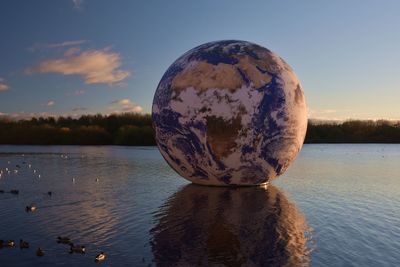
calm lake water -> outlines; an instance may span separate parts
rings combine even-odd
[[[0,193],[0,239],[17,241],[21,238],[30,242],[30,249],[0,248],[0,266],[95,266],[94,256],[102,250],[108,255],[103,266],[326,266],[400,266],[400,145],[337,145],[305,145],[299,157],[286,173],[267,187],[227,188],[196,186],[179,177],[165,162],[156,148],[53,146],[0,146],[0,167],[3,171],[0,181],[0,190],[18,189],[20,194]],[[56,236],[69,236],[74,243],[87,246],[87,254],[69,254],[68,246],[56,243]],[[39,207],[36,212],[27,213],[24,207],[33,203]],[[40,258],[34,253],[39,246],[45,250],[45,256]],[[46,194],[52,190],[52,197]]]

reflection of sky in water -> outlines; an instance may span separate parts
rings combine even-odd
[[[156,148],[109,147],[27,146],[0,146],[0,169],[21,164],[18,174],[3,175],[0,179],[0,189],[20,189],[20,195],[0,194],[0,239],[25,239],[31,242],[32,249],[22,251],[18,249],[0,249],[0,266],[95,266],[94,256],[103,249],[108,255],[105,266],[156,266],[162,257],[167,257],[170,262],[177,262],[176,253],[166,254],[159,246],[169,248],[179,238],[183,241],[175,246],[181,248],[182,244],[193,245],[194,250],[181,249],[183,256],[202,255],[213,262],[221,262],[228,259],[237,263],[249,259],[255,261],[275,255],[276,261],[294,263],[297,255],[304,253],[305,237],[300,229],[305,228],[303,213],[312,229],[313,251],[309,257],[311,266],[397,266],[400,261],[400,164],[400,145],[305,145],[299,157],[284,175],[274,182],[277,187],[229,189],[189,186],[186,180],[180,178],[164,161]],[[76,243],[87,245],[88,255],[69,255],[66,247],[56,244],[55,239],[59,235],[69,235]],[[25,206],[33,202],[39,206],[38,212],[29,214],[24,211]],[[34,251],[39,245],[44,247],[46,254],[43,258],[36,258]],[[44,194],[50,190],[54,192],[51,198]],[[29,169],[23,162],[32,163],[33,167]],[[168,244],[164,238],[173,234]],[[36,169],[40,179],[32,173]],[[67,159],[61,158],[61,154],[68,155]],[[275,245],[271,240],[280,240]],[[98,176],[100,183],[94,182]],[[225,244],[228,249],[222,252]],[[75,184],[70,180],[76,178]]]
[[[0,252],[0,261],[6,265],[29,266],[36,261],[43,266],[57,264],[74,264],[74,266],[87,266],[93,263],[94,255],[102,250],[108,253],[110,261],[109,265],[120,266],[121,262],[130,262],[130,256],[135,255],[142,260],[143,250],[142,246],[136,249],[134,253],[130,253],[126,250],[134,247],[137,229],[144,226],[142,218],[148,210],[143,202],[150,202],[143,196],[150,193],[146,183],[148,176],[153,177],[165,167],[154,162],[155,150],[144,149],[137,154],[133,153],[128,149],[120,148],[116,149],[103,147],[1,147],[2,152],[8,149],[22,149],[24,156],[20,153],[0,153],[0,169],[8,168],[14,170],[17,164],[21,166],[18,173],[4,174],[0,180],[0,189],[10,190],[17,187],[21,193],[17,196],[9,194],[0,194],[0,239],[25,239],[31,243],[31,251],[8,250],[6,254]],[[68,255],[68,247],[56,244],[55,240],[58,235],[71,237],[76,244],[86,245],[89,256]],[[46,256],[41,259],[35,258],[34,249],[41,245],[46,250]],[[34,213],[25,213],[24,206],[34,203],[40,208]],[[47,195],[48,191],[54,192],[52,198]],[[75,178],[74,184],[71,178]],[[27,167],[31,164],[32,168]]]
[[[261,187],[229,188],[208,187],[193,185],[187,185],[171,197],[155,215],[159,222],[152,230],[152,248],[157,266],[207,266],[211,265],[220,266],[302,266],[308,263],[307,241],[305,234],[307,227],[304,217],[297,208],[294,203],[290,202],[282,191],[271,185],[266,189]]]
[[[344,144],[330,145],[322,144],[320,145],[306,145],[297,160],[285,174],[277,180],[274,184],[285,190],[307,216],[307,222],[313,227],[313,238],[316,242],[316,249],[312,252],[311,265],[320,266],[399,266],[400,258],[400,163],[400,145],[394,144]]]

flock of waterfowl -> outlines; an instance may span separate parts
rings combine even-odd
[[[86,254],[86,247],[83,245],[77,245],[73,243],[69,237],[63,236],[58,236],[56,240],[57,243],[66,245],[70,246],[68,252],[71,254],[75,253],[82,254]],[[0,169],[0,179],[4,176],[12,173],[17,174],[22,165],[16,164],[14,170],[8,167],[4,169]],[[18,247],[15,240],[4,240],[0,239],[0,249],[5,248],[14,248]],[[19,247],[21,250],[30,248],[30,243],[20,238]],[[39,209],[34,203],[29,205],[25,207],[25,212],[35,212]],[[19,195],[20,191],[16,189],[12,189],[8,191],[0,189],[0,194],[5,194],[7,193],[15,195]],[[95,258],[95,262],[101,262],[105,260],[106,256],[105,252],[100,252]],[[36,251],[36,256],[41,257],[45,256],[45,251],[42,247],[38,247]],[[32,168],[32,164],[28,164],[24,160],[21,164],[26,164],[30,170]],[[37,174],[37,170],[33,168],[33,173],[38,175],[36,176],[41,179],[41,174]],[[50,198],[53,194],[53,191],[49,191],[46,193]],[[61,155],[61,157],[66,159],[69,157],[65,155]],[[72,182],[75,183],[76,179],[72,177]],[[99,178],[95,178],[95,182],[99,182]],[[7,164],[11,166],[11,161],[8,161]]]
[[[69,245],[69,253],[74,253],[85,254],[86,250],[85,246],[81,245],[76,245],[72,243],[69,237],[59,237],[61,236],[57,237],[57,243],[62,244]],[[0,239],[0,249],[4,248],[5,247],[9,248],[13,248],[17,247],[15,241],[13,240],[9,240],[3,241],[5,240]],[[20,249],[29,249],[30,247],[30,243],[22,239],[20,239],[19,246]],[[95,258],[96,263],[97,262],[104,261],[106,257],[105,253],[104,252],[100,252]],[[36,256],[41,257],[45,255],[45,251],[40,247],[36,250]]]

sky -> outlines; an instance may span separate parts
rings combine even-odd
[[[1,0],[0,5],[0,114],[17,118],[32,116],[77,116],[81,114],[128,112],[150,113],[153,96],[159,81],[166,70],[180,55],[194,47],[207,42],[228,39],[244,40],[256,43],[275,52],[291,65],[301,82],[305,92],[310,118],[339,120],[348,119],[400,119],[400,1],[392,0],[378,1],[374,0],[296,1],[235,1],[231,0],[189,1],[77,0]]]

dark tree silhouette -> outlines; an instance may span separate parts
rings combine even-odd
[[[78,118],[64,117],[55,118],[51,117],[45,118],[34,118],[27,120],[13,120],[5,118],[0,119],[0,144],[24,144],[47,145],[145,145],[155,145],[151,117],[148,113],[144,115],[132,113],[125,113],[125,114],[105,116],[100,114],[94,115],[84,115]]]
[[[78,118],[66,117],[61,117],[57,118],[51,117],[44,118],[42,117],[23,120],[14,120],[4,117],[0,119],[0,144],[62,145],[141,145],[146,146],[155,145],[154,134],[152,127],[151,115],[147,114],[127,113],[115,115],[84,115]],[[374,121],[351,120],[339,123],[335,122],[317,122],[310,120],[305,141],[307,143],[400,143],[400,122],[395,122],[382,120]]]

